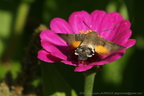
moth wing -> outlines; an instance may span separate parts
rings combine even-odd
[[[94,42],[96,42],[95,46],[95,50],[98,54],[103,55],[108,55],[109,53],[116,52],[120,50],[124,49],[124,47],[115,43],[109,41],[102,38],[99,38],[99,39]]]
[[[70,45],[73,47],[76,47],[74,48],[78,47],[81,42],[84,38],[86,34],[63,34],[59,33],[56,35],[58,35],[63,39]]]

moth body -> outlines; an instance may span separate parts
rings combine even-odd
[[[79,46],[79,48],[78,46],[76,50],[75,51],[75,55],[78,55],[78,60],[86,60],[89,58],[87,57],[92,57],[95,53],[94,48],[95,50],[94,45],[94,44],[93,40],[98,37],[97,33],[95,32],[91,32],[87,34],[86,34],[81,43]]]
[[[119,51],[120,50],[124,48],[123,46],[119,45],[104,39],[97,34],[97,32],[93,31],[94,32],[90,32],[86,34],[58,34],[61,38],[65,40],[68,44],[75,48],[75,52],[74,54],[78,56],[78,60],[84,60],[82,61],[88,60],[86,59],[93,57],[91,56],[95,55],[95,52],[98,53],[98,54],[104,56],[102,55],[107,55],[113,52]]]

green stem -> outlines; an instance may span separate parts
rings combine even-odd
[[[92,96],[93,92],[94,78],[95,80],[96,71],[92,70],[87,70],[89,71],[84,72],[85,77],[84,88],[84,96]]]

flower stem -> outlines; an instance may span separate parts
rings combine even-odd
[[[93,90],[94,81],[96,73],[97,72],[93,70],[89,70],[85,72],[84,73],[85,77],[84,88],[84,96],[92,96]]]

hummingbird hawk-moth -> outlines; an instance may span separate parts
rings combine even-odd
[[[104,39],[98,35],[98,33],[94,31],[90,32],[86,34],[64,34],[58,33],[58,35],[70,45],[74,47],[75,49],[75,53],[73,54],[78,55],[78,60],[82,60],[84,61],[93,56],[94,54],[95,56],[95,52],[99,54],[100,55],[104,56],[109,54],[113,52],[116,52],[124,48],[123,46],[116,44],[105,39]]]

